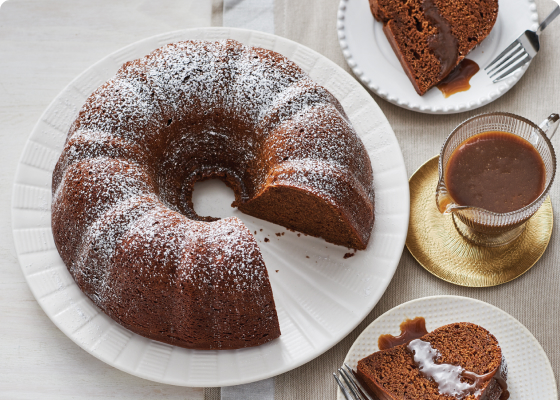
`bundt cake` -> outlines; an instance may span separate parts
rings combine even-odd
[[[507,367],[497,340],[490,332],[480,326],[470,323],[455,323],[443,326],[421,337],[389,349],[379,351],[359,361],[357,368],[357,376],[378,398],[386,400],[407,400],[412,399],[435,400],[506,400],[509,396],[506,383],[507,375]]]
[[[478,44],[489,34],[496,21],[498,12],[498,0],[411,0],[407,1],[387,0],[369,0],[371,10],[375,18],[383,24],[383,30],[390,44],[418,94],[422,95],[446,77],[466,56]]]
[[[97,89],[87,100],[70,130],[64,148],[53,174],[52,230],[58,251],[81,290],[112,319],[140,335],[174,345],[197,349],[233,349],[263,344],[281,335],[266,267],[254,237],[238,218],[217,219],[198,215],[193,208],[192,193],[194,182],[217,177],[234,190],[236,206],[245,213],[344,246],[363,250],[367,246],[374,219],[374,200],[371,161],[338,101],[327,90],[313,82],[297,65],[276,52],[228,41],[188,41],[169,44],[140,59],[125,63],[114,77]]]

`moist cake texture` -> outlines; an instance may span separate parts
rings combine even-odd
[[[373,179],[370,158],[338,101],[327,90],[313,82],[295,63],[272,51],[245,46],[233,40],[213,42],[188,41],[169,44],[140,59],[125,63],[114,77],[97,89],[87,100],[68,134],[66,144],[53,173],[52,229],[58,251],[81,290],[110,317],[139,335],[174,345],[196,349],[235,349],[263,344],[281,335],[272,292],[263,258],[254,237],[237,217],[220,219],[195,214],[192,202],[192,188],[196,181],[218,177],[235,191],[235,206],[245,213],[348,247],[363,249],[367,246],[374,219]]]

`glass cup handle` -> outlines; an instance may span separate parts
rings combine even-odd
[[[545,120],[539,125],[539,128],[547,135],[549,139],[552,139],[560,123],[560,117],[557,113],[553,113]]]

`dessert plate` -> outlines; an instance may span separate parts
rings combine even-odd
[[[418,95],[404,72],[383,31],[383,25],[373,17],[367,0],[340,0],[337,25],[339,42],[348,64],[364,85],[379,96],[398,106],[418,112],[435,114],[456,113],[475,109],[496,100],[514,86],[528,68],[529,63],[510,77],[494,84],[483,69],[522,33],[527,29],[535,30],[538,26],[538,18],[536,6],[533,0],[499,0],[498,18],[491,32],[485,40],[467,56],[482,68],[470,81],[471,87],[468,91],[457,93],[446,99],[438,88],[432,88],[423,96]]]
[[[92,66],[70,83],[53,101],[36,124],[26,145],[16,175],[12,204],[13,233],[19,261],[30,288],[44,311],[65,334],[85,350],[107,363],[133,375],[168,384],[203,387],[236,385],[268,378],[295,368],[315,358],[340,341],[368,315],[391,281],[404,247],[409,217],[409,190],[406,170],[398,142],[386,118],[368,92],[345,71],[323,56],[299,44],[277,36],[246,30],[227,28],[204,28],[178,31],[148,38],[117,51]],[[259,347],[229,351],[197,351],[172,346],[144,338],[125,329],[101,312],[78,288],[56,250],[51,230],[51,175],[62,149],[70,126],[88,96],[115,73],[124,62],[141,57],[169,42],[190,39],[216,40],[231,38],[249,45],[267,48],[280,52],[300,65],[317,82],[324,86],[339,99],[366,147],[372,160],[376,198],[376,221],[368,248],[355,254],[346,249],[312,237],[307,237],[241,213],[230,207],[231,191],[221,184],[202,182],[195,192],[195,206],[200,215],[237,216],[254,232],[268,269],[277,307],[282,337]]]
[[[524,399],[533,399],[536,395],[539,400],[558,400],[555,378],[549,361],[544,351],[536,339],[519,321],[500,309],[482,301],[460,296],[432,296],[410,301],[391,309],[371,323],[356,340],[350,349],[344,361],[355,370],[358,361],[374,352],[378,351],[377,342],[380,334],[400,335],[399,324],[407,318],[425,317],[427,330],[431,331],[441,326],[456,322],[469,322],[477,324],[487,329],[497,338],[507,362],[508,368],[507,382],[511,400]],[[338,389],[337,400],[344,400],[344,395]]]

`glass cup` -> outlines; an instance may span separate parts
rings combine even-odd
[[[541,206],[549,192],[555,176],[556,168],[556,156],[550,140],[554,134],[560,122],[558,114],[552,114],[538,126],[525,118],[513,114],[502,112],[493,112],[472,117],[461,124],[446,138],[441,150],[439,160],[439,180],[436,191],[436,201],[439,211],[444,214],[452,214],[455,226],[458,231],[464,238],[477,245],[489,247],[501,246],[509,243],[516,239],[525,230],[525,224],[537,211]],[[529,141],[539,153],[544,163],[546,179],[545,188],[538,198],[528,205],[518,210],[506,213],[496,213],[481,208],[456,204],[449,194],[446,184],[444,175],[451,155],[462,142],[475,135],[490,131],[500,131],[515,134]]]

